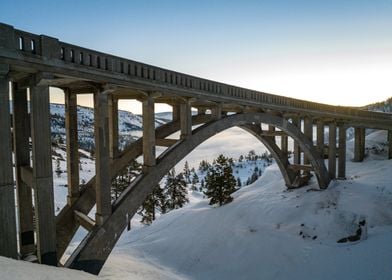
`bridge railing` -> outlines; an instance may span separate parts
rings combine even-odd
[[[388,119],[392,120],[392,115],[362,110],[351,107],[335,106],[312,102],[250,90],[197,77],[161,68],[93,50],[59,41],[57,39],[13,29],[15,36],[14,48],[19,51],[29,55],[38,56],[45,56],[45,45],[48,41],[47,38],[52,39],[52,44],[46,48],[51,48],[51,53],[55,53],[54,58],[64,61],[67,64],[74,64],[112,73],[116,73],[138,79],[147,80],[158,85],[163,84],[185,89],[205,92],[209,94],[213,94],[239,100],[244,100],[276,106],[324,112],[335,113],[359,117],[381,119]]]

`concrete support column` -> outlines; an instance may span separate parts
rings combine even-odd
[[[293,163],[296,164],[301,164],[301,151],[298,143],[294,139],[294,158]],[[292,124],[296,126],[297,126],[298,129],[301,130],[301,119],[298,117],[293,117],[292,120]]]
[[[197,108],[198,114],[199,115],[205,115],[206,113],[206,109],[204,108]]]
[[[355,132],[354,155],[354,162],[362,162],[364,158],[365,150],[365,128],[361,128],[357,127],[355,128]]]
[[[287,158],[288,150],[288,136],[286,135],[282,135],[281,138],[281,148],[282,152],[286,155]]]
[[[0,137],[1,141],[0,150],[0,226],[0,256],[4,256],[13,258],[17,258],[17,243],[16,220],[15,208],[14,185],[12,160],[11,123],[10,114],[9,91],[9,82],[7,78],[8,66],[0,65]]]
[[[346,177],[346,128],[344,124],[340,124],[339,127],[339,143],[338,162],[338,179],[345,179]]]
[[[111,95],[109,99],[109,105],[108,110],[109,108],[109,138],[110,154],[110,158],[113,159],[117,157],[118,155],[118,134],[119,136],[118,127],[118,99]]]
[[[107,218],[111,215],[111,186],[110,173],[109,150],[109,131],[108,108],[109,93],[107,91],[99,90],[94,94],[94,123],[95,145],[95,149],[96,189],[96,223],[101,226]]]
[[[156,162],[156,157],[155,134],[155,122],[154,103],[154,99],[149,96],[143,101],[143,105],[142,109],[143,113],[143,151],[144,167],[147,171],[149,167],[155,166]]]
[[[30,150],[29,146],[30,128],[30,118],[28,113],[27,90],[25,89],[19,89],[17,84],[15,82],[13,85],[12,97],[13,101],[13,124],[14,144],[15,166],[16,182],[19,219],[19,245],[22,258],[31,253],[35,252],[34,228],[33,217],[32,192],[31,187],[26,184],[22,179],[21,175],[23,167],[30,167]]]
[[[211,108],[211,113],[214,119],[217,120],[221,119],[222,117],[222,104],[217,104],[215,107]]]
[[[313,145],[313,121],[311,118],[307,117],[305,117],[304,120],[304,132],[305,136],[312,142]],[[308,155],[304,154],[304,164],[310,164],[310,161]]]
[[[56,245],[56,227],[54,209],[53,180],[52,175],[51,140],[49,101],[49,86],[30,86],[31,125],[32,148],[33,166],[33,181],[35,205],[36,234],[37,236],[37,254],[40,263],[57,266]]]
[[[70,92],[70,90],[65,90],[65,121],[66,137],[67,159],[67,174],[68,192],[67,201],[70,206],[79,196],[79,166],[78,137],[77,104],[77,95]]]
[[[189,101],[184,102],[186,103],[181,103],[180,106],[180,131],[181,129],[180,139],[188,139],[191,137],[192,133],[192,118],[191,105]]]
[[[336,123],[332,122],[329,125],[329,135],[328,164],[328,169],[331,180],[336,178]]]
[[[276,130],[274,126],[268,125],[268,132],[271,133],[272,136],[269,136],[274,144],[276,141],[276,140],[275,136],[272,135],[275,131]]]
[[[324,158],[324,122],[322,120],[318,120],[317,123],[317,146],[319,150],[321,155],[322,155],[322,158]]]
[[[180,119],[180,106],[179,104],[176,104],[172,105],[172,117],[173,121],[176,121]]]
[[[388,130],[388,159],[392,159],[392,130]]]

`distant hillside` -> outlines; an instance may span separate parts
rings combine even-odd
[[[142,116],[134,114],[130,112],[119,110],[119,134],[120,148],[123,147],[127,143],[134,141],[142,135]],[[94,146],[94,113],[93,109],[88,107],[78,106],[78,132],[80,149],[88,150]],[[50,104],[52,137],[60,142],[65,140],[65,106],[62,104]],[[165,112],[163,113],[157,113],[155,125],[157,127],[170,121],[171,119],[171,112]]]
[[[384,101],[371,104],[370,104],[364,107],[368,110],[371,111],[386,112],[391,113],[392,111],[392,97]]]

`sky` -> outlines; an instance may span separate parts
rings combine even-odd
[[[39,34],[44,34],[58,38],[62,41],[105,52],[185,73],[265,92],[336,105],[360,106],[392,97],[392,0],[354,1],[308,1],[304,0],[292,1],[211,0],[185,1],[168,0],[164,1],[105,1],[101,0],[67,1],[26,1],[14,0],[10,1],[0,0],[0,22],[12,25],[16,28]],[[122,102],[122,108],[140,113],[140,106],[132,107],[130,103]],[[88,100],[78,99],[82,105],[91,105],[91,95]],[[55,94],[52,100],[61,102],[61,94]],[[168,109],[162,106],[158,111]]]

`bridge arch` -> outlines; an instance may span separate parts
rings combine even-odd
[[[216,134],[231,127],[236,126],[243,127],[254,135],[257,135],[257,124],[265,123],[277,127],[286,133],[299,143],[302,150],[307,154],[315,172],[320,188],[326,188],[330,181],[328,173],[320,154],[313,146],[313,143],[296,127],[282,118],[265,113],[245,113],[228,116],[216,121],[210,122],[194,130],[190,138],[178,142],[169,148],[162,154],[158,157],[156,166],[150,167],[148,171],[137,178],[131,184],[122,194],[113,205],[112,215],[106,220],[102,226],[95,226],[93,230],[88,234],[71,257],[66,262],[65,266],[72,268],[81,269],[91,273],[98,274],[117,241],[126,227],[128,219],[134,215],[147,196],[163,177],[172,168],[190,152],[200,144]],[[259,137],[269,146],[271,152],[278,153],[277,146],[273,146],[274,143]],[[291,175],[281,173],[291,179]],[[283,168],[286,163],[282,161],[281,164]],[[277,154],[277,159],[282,158]]]

